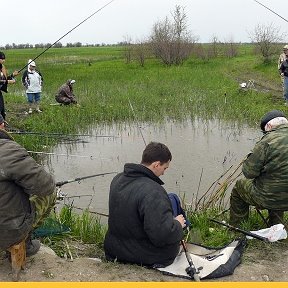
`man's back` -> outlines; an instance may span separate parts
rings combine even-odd
[[[109,201],[109,228],[105,240],[104,247],[107,258],[117,258],[119,261],[150,265],[157,264],[167,265],[173,262],[179,250],[179,243],[183,236],[183,231],[180,223],[173,217],[171,204],[165,189],[160,186],[164,183],[148,169],[144,166],[139,164],[126,164],[124,168],[124,173],[118,174],[111,183]]]
[[[263,207],[271,209],[288,209],[288,125],[281,125],[265,135],[255,146],[253,152],[243,164],[243,172],[246,178],[254,179],[254,184],[256,191],[256,196],[262,203]]]

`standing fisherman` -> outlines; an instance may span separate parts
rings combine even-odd
[[[36,70],[36,63],[30,59],[28,62],[28,68],[23,74],[22,79],[22,83],[26,89],[27,100],[28,100],[29,105],[29,109],[28,113],[32,115],[32,108],[34,102],[35,104],[35,111],[39,113],[43,112],[39,109],[39,104],[41,96],[43,82],[43,78],[40,72]]]
[[[15,82],[14,76],[17,76],[19,72],[15,71],[9,76],[7,76],[7,72],[5,68],[4,63],[6,58],[4,53],[2,52],[0,52],[0,114],[4,119],[4,121],[6,116],[4,99],[2,93],[3,90],[6,94],[7,92],[7,85],[10,84],[14,84]]]

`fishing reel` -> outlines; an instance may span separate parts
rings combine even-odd
[[[199,273],[201,272],[197,271],[196,270],[194,267],[188,266],[185,270],[189,277],[190,276],[193,280],[193,277],[195,281],[198,282],[200,281]]]

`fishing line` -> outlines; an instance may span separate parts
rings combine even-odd
[[[45,49],[44,51],[39,54],[28,63],[22,68],[19,71],[18,69],[18,73],[19,73],[23,70],[33,61],[34,61],[42,55],[48,50],[52,47],[58,42],[74,30],[89,19],[102,10],[116,0],[111,0],[89,16],[82,21],[62,36],[52,44]]]
[[[130,99],[128,99],[130,107],[132,111],[134,118],[135,122],[136,120],[137,127],[141,135],[143,141],[146,147],[147,145],[145,139],[140,126],[137,120],[136,115],[131,102],[130,103]]]
[[[253,1],[255,2],[262,6],[276,15],[285,21],[288,22],[288,20],[283,17],[268,7],[256,0]]]

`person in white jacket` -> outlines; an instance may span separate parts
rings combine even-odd
[[[28,64],[28,68],[23,74],[22,78],[22,82],[26,90],[27,99],[29,104],[29,108],[28,113],[32,115],[32,109],[34,104],[35,108],[35,111],[39,113],[43,112],[39,109],[39,103],[41,98],[42,86],[43,82],[43,78],[41,74],[37,69],[36,71],[36,63],[30,59],[29,58]]]

